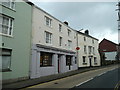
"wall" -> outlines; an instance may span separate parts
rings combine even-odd
[[[105,52],[105,55],[106,59],[104,60],[116,60],[116,58],[117,52]]]
[[[82,34],[78,34],[78,45],[80,48],[80,50],[78,50],[78,67],[89,67],[90,65],[89,57],[87,56],[89,56],[88,47],[89,46],[95,47],[94,48],[95,54],[92,53],[91,56],[93,56],[92,59],[92,64],[91,62],[92,66],[95,66],[99,66],[100,64],[100,57],[98,51],[98,40],[92,38]],[[81,57],[86,56],[86,63],[88,64],[83,64],[83,58]],[[97,57],[97,64],[96,65],[94,64],[94,60],[93,57]],[[87,53],[85,55],[84,50],[84,45],[86,45],[86,49]],[[86,37],[86,41],[84,41],[84,37]],[[94,43],[92,43],[92,40],[94,40]]]
[[[62,49],[70,50],[75,51],[76,53],[75,47],[76,49],[76,32],[72,30],[64,24],[54,18],[50,15],[46,13],[40,9],[39,9],[35,7],[33,7],[33,31],[32,36],[33,34],[32,38],[33,36],[33,42],[34,44],[38,44],[50,46]],[[51,33],[52,33],[52,44],[50,45],[45,43],[45,31],[47,31]],[[43,16],[47,16],[51,18],[52,20],[52,27],[49,27],[45,25],[45,17]],[[67,43],[69,39],[70,40],[72,41],[72,48],[70,49],[68,49]],[[63,39],[62,38],[63,42],[62,46],[59,46],[59,39],[60,35]],[[66,35],[68,35],[67,29],[70,29],[71,31],[71,35],[70,37]],[[62,32],[59,32],[59,26],[57,25],[61,24],[62,26]]]
[[[11,66],[11,71],[7,72],[3,72],[3,80],[7,80],[6,82],[12,81],[10,80],[12,79],[16,79],[16,80],[20,79],[29,78],[29,67],[30,55],[31,39],[30,41],[31,35],[31,14],[32,10],[31,6],[24,2],[16,2],[15,9],[16,10],[12,10],[3,6],[2,8],[2,12],[0,13],[2,13],[9,16],[14,18],[13,31],[13,35],[12,37],[2,36],[2,41],[4,44],[3,48],[7,48],[12,49],[12,53]]]

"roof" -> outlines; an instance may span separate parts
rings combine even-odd
[[[78,33],[83,35],[94,39],[98,41],[100,41],[96,38],[91,36],[81,32],[77,31]]]
[[[113,44],[117,45],[119,45],[109,40],[104,38],[99,44],[103,42],[105,40]]]
[[[99,44],[99,48],[100,52],[112,52],[117,51],[117,46],[119,45],[111,41],[104,38]]]

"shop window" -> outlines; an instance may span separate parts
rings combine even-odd
[[[72,57],[70,56],[66,56],[66,64],[67,66],[71,65]]]
[[[40,61],[40,67],[52,66],[52,54],[50,53],[41,52]]]

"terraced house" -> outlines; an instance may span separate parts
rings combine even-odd
[[[0,69],[2,73],[2,77],[3,83],[8,83],[12,81],[22,80],[24,79],[28,79],[29,77],[29,71],[30,55],[31,39],[30,41],[32,27],[31,18],[32,9],[31,5],[25,2],[26,1],[18,0],[21,2],[16,2],[13,0],[8,0],[4,2],[0,2],[0,8],[2,9],[0,12],[0,37],[2,40],[2,44],[1,42],[0,48],[2,51],[2,53],[0,55],[0,62],[2,63],[2,67]]]
[[[87,30],[86,29],[85,33],[82,33],[78,31],[77,38],[78,38],[77,42],[77,46],[81,49],[77,51],[78,57],[77,55],[78,59],[78,68],[85,67],[100,66],[101,61],[100,60],[100,56],[98,51],[98,47],[99,43],[98,44],[98,39],[95,38],[89,35],[89,31]]]
[[[34,78],[44,76],[61,73],[67,72],[72,70],[76,70],[77,69],[76,56],[76,31],[75,31],[69,27],[67,22],[64,22],[64,23],[60,21],[46,12],[36,6],[34,6],[33,9],[33,16],[32,39],[32,54],[31,71],[31,78]]]

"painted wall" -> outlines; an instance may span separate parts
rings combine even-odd
[[[12,49],[11,68],[11,71],[7,72],[3,72],[3,80],[7,80],[11,81],[8,79],[13,79],[28,78],[29,76],[29,67],[30,59],[30,55],[31,39],[30,41],[31,34],[31,30],[32,26],[31,21],[31,15],[32,9],[30,5],[24,2],[16,2],[15,9],[16,10],[12,10],[3,6],[2,8],[2,12],[0,12],[1,13],[2,13],[9,16],[14,18],[13,31],[13,35],[12,37],[2,36],[0,36],[1,37],[2,37],[2,41],[4,44],[3,48],[7,48]]]
[[[80,47],[80,50],[78,50],[78,67],[86,67],[90,66],[90,65],[89,57],[87,57],[91,55],[94,56],[90,59],[93,59],[91,60],[92,64],[91,62],[92,66],[100,66],[100,58],[98,50],[98,40],[92,38],[84,35],[82,34],[78,34],[78,47]],[[92,50],[92,52],[90,55],[88,51],[88,46],[90,46],[94,47],[94,55]],[[83,58],[81,57],[86,56],[86,63],[88,64],[83,64]],[[94,64],[94,58],[93,57],[96,57],[97,59],[97,64]],[[87,53],[84,53],[84,45],[86,45],[86,49]],[[86,41],[84,41],[84,36],[86,39]],[[92,43],[92,40],[94,40],[94,43]]]
[[[63,55],[61,56],[60,65],[60,73],[68,72],[69,71],[78,69],[77,68],[77,64],[75,64],[76,50],[75,51],[76,45],[76,31],[72,30],[71,28],[55,18],[39,8],[35,6],[33,8],[33,16],[32,39],[32,54],[31,71],[31,78],[35,78],[39,77],[44,76],[55,74],[58,74],[58,54]],[[53,65],[52,66],[44,67],[40,67],[40,57],[41,51],[44,52],[46,52],[53,53],[53,57],[52,61]],[[45,31],[52,33],[52,44],[46,44],[45,37]],[[71,69],[69,70],[69,66],[66,66],[66,55],[70,55],[74,57],[72,57],[72,62]],[[52,19],[52,27],[50,27],[46,26],[45,21],[45,16],[50,17],[48,18]],[[43,45],[45,47],[49,46],[49,48],[50,49],[40,48],[36,47],[36,44]],[[70,50],[68,47],[68,40],[70,40],[72,41],[72,45]],[[62,46],[59,46],[59,37],[62,37]],[[59,32],[59,24],[63,25],[62,26],[62,32]],[[66,29],[70,29],[71,30],[71,34],[72,35],[68,36],[68,30]],[[52,50],[50,47],[60,49],[58,50]],[[63,52],[63,50],[65,50],[68,52]],[[74,52],[74,54],[69,53],[71,52]]]
[[[105,52],[105,55],[106,59],[104,60],[116,60],[116,58],[117,52]]]
[[[33,34],[32,32],[33,42],[34,44],[38,44],[50,46],[62,49],[71,50],[76,52],[75,47],[76,49],[76,31],[71,30],[71,29],[64,24],[54,18],[40,9],[39,9],[35,7],[33,7]],[[51,44],[46,44],[45,41],[45,31],[47,31],[51,33],[52,33],[52,44],[50,45]],[[52,27],[49,27],[45,25],[45,16],[47,16],[52,19]],[[72,42],[72,48],[70,49],[68,49],[68,40],[71,40]],[[62,38],[63,41],[62,46],[59,46],[59,37],[63,37]],[[62,32],[59,32],[59,24],[63,25],[62,26]],[[69,38],[67,29],[70,29],[71,31],[71,35]]]

